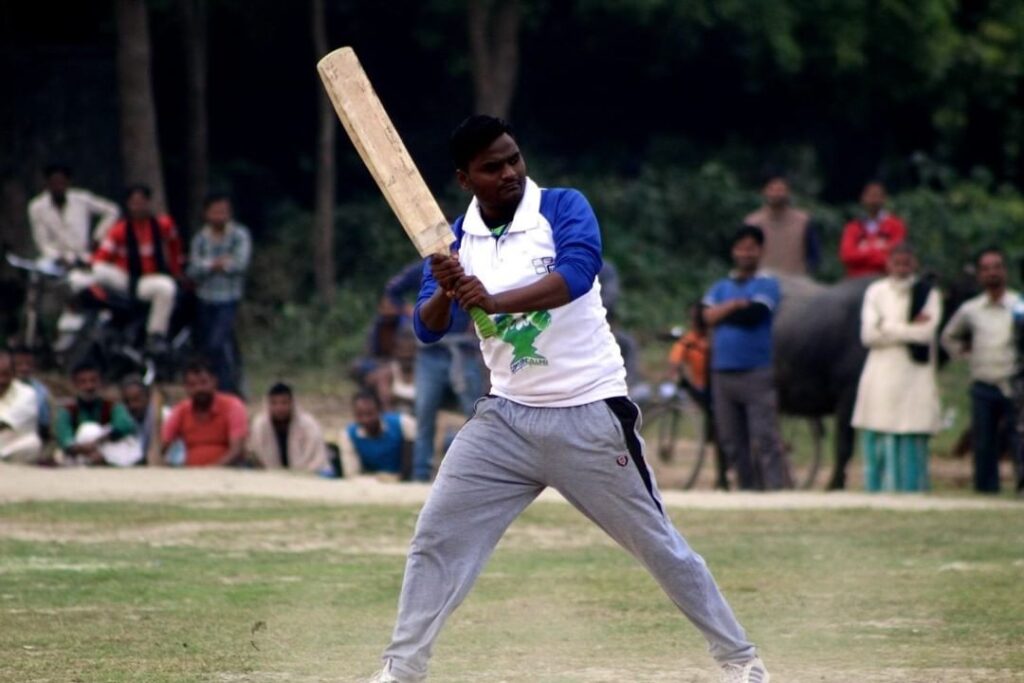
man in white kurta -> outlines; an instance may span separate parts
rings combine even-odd
[[[916,260],[910,247],[900,245],[888,256],[888,276],[872,284],[866,291],[861,314],[861,341],[870,351],[860,379],[852,424],[862,431],[865,462],[865,488],[870,491],[888,490],[923,491],[928,489],[927,439],[938,430],[940,423],[940,407],[936,376],[936,332],[941,316],[941,301],[938,291],[932,288],[926,294],[917,286],[924,304],[911,311],[916,281]],[[914,359],[910,345],[921,345],[922,358]]]
[[[38,432],[38,401],[34,388],[15,379],[12,355],[6,351],[0,351],[0,461],[19,462],[34,462],[41,453],[42,445]]]

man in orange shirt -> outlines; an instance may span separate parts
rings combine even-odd
[[[97,283],[110,289],[150,303],[150,310],[147,325],[151,345],[160,349],[165,343],[177,291],[176,280],[182,276],[184,259],[180,240],[172,219],[167,215],[154,215],[151,206],[151,189],[144,185],[134,185],[126,190],[125,201],[126,217],[117,222],[106,235],[93,256],[93,270]]]
[[[861,197],[861,204],[865,211],[864,215],[849,222],[844,228],[840,248],[840,258],[846,269],[846,277],[858,277],[872,275],[885,275],[887,261],[892,248],[906,239],[906,226],[902,219],[887,212],[885,208],[887,197],[885,186],[880,181],[870,181],[864,187]]]
[[[228,466],[244,464],[244,449],[248,431],[248,418],[245,405],[236,396],[217,391],[216,377],[204,361],[194,361],[189,363],[184,372],[184,384],[188,398],[177,404],[163,425],[162,440],[165,449],[177,439],[181,439],[185,445],[185,466]]]

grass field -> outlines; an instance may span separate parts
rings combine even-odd
[[[0,681],[296,681],[357,681],[370,674],[390,632],[415,506],[340,505],[320,506],[256,499],[206,499],[174,503],[12,503],[0,507]],[[1019,509],[912,512],[890,510],[702,511],[676,509],[671,516],[709,565],[774,671],[773,681],[1024,681],[1024,523]],[[432,680],[533,682],[658,681],[711,681],[712,667],[700,638],[637,565],[567,505],[540,502],[513,525],[469,599],[452,618],[437,647]]]

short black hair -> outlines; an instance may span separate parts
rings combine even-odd
[[[990,254],[995,254],[999,256],[1005,265],[1007,259],[1005,251],[1000,247],[996,245],[988,245],[976,252],[974,260],[975,266],[979,265],[983,257]]]
[[[68,178],[72,177],[72,171],[69,165],[57,162],[52,162],[44,166],[43,171],[44,176],[47,180],[54,175],[61,174]]]
[[[202,207],[204,211],[214,204],[220,202],[225,201],[231,204],[231,198],[229,194],[225,192],[211,192],[205,196],[202,203]]]
[[[73,366],[70,373],[70,377],[74,378],[85,372],[92,372],[101,373],[101,369],[98,363],[91,359],[87,358],[80,361]]]
[[[273,384],[268,391],[268,396],[288,396],[289,398],[293,397],[293,390],[289,385],[282,382],[278,382]]]
[[[378,410],[382,410],[382,403],[380,398],[375,391],[367,389],[362,389],[355,394],[352,399],[353,405],[359,401],[370,401],[374,403]]]
[[[147,199],[152,199],[152,189],[149,185],[142,183],[135,183],[126,187],[123,194],[123,199],[126,203],[129,198],[135,194],[142,194]]]
[[[123,378],[120,384],[121,391],[123,391],[131,387],[137,387],[147,394],[149,393],[150,389],[141,376],[136,374],[132,374]]]
[[[214,375],[210,362],[205,357],[194,357],[187,362],[183,370],[183,375],[194,374],[205,374]]]
[[[512,127],[504,120],[493,116],[478,114],[467,118],[458,125],[451,134],[449,145],[452,160],[457,169],[465,171],[470,161],[503,134],[515,137]]]
[[[730,248],[734,246],[740,241],[751,237],[759,246],[763,246],[765,239],[763,230],[759,227],[752,225],[744,224],[735,232],[729,244]]]

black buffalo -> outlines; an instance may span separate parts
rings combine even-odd
[[[860,312],[865,291],[874,278],[868,277],[850,279],[831,285],[823,285],[807,278],[780,276],[783,298],[774,322],[775,365],[780,411],[788,415],[822,418],[835,415],[834,464],[828,488],[841,490],[845,485],[845,470],[854,453],[855,433],[850,424],[855,403],[859,378],[868,353],[860,342]]]

